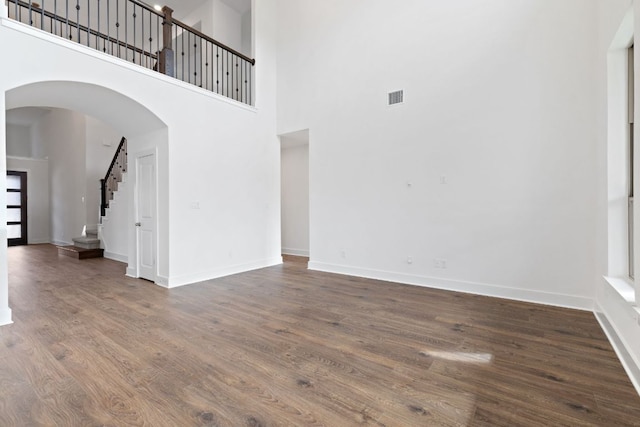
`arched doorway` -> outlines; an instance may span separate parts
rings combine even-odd
[[[24,85],[7,90],[4,95],[4,110],[9,110],[24,107],[39,107],[69,110],[94,117],[116,129],[123,135],[128,136],[130,159],[134,164],[137,154],[148,156],[150,152],[155,153],[166,149],[168,142],[168,133],[166,124],[156,115],[142,104],[127,96],[105,87],[93,84],[71,81],[44,81]],[[11,323],[11,311],[8,306],[7,246],[3,243],[0,247],[0,310],[0,325]],[[128,223],[126,233],[128,237],[128,263],[127,274],[134,277],[139,277],[139,256],[140,246],[135,227],[136,220],[133,216]],[[6,193],[6,166],[5,135],[0,135],[0,153],[3,160],[0,167],[0,194]],[[0,242],[6,242],[7,230],[0,226]],[[6,207],[1,207],[0,212],[0,222],[6,223]],[[5,114],[1,114],[0,129],[5,129]],[[154,155],[154,161],[166,159],[165,155]],[[136,186],[134,173],[131,178],[132,186]],[[135,205],[134,195],[130,194],[131,204]],[[156,233],[162,233],[161,227],[155,227]],[[153,254],[155,259],[161,258]]]

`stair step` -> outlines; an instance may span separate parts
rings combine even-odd
[[[58,254],[82,260],[83,259],[95,258],[99,258],[103,257],[104,251],[103,249],[91,249],[83,248],[75,246],[57,246]]]
[[[81,237],[73,238],[74,245],[81,248],[88,249],[100,249],[100,241],[97,237],[87,236],[85,237]]]

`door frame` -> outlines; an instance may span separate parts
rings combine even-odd
[[[140,278],[140,238],[137,225],[139,214],[139,200],[138,193],[140,189],[138,179],[139,162],[142,157],[153,156],[154,164],[154,187],[152,191],[155,199],[154,220],[154,233],[153,237],[154,245],[153,251],[154,255],[154,261],[153,278],[144,278],[157,284],[158,272],[158,262],[159,258],[158,241],[158,153],[156,148],[136,152],[133,156],[133,188],[132,195],[133,203],[132,218],[132,224],[131,222],[133,241],[133,262],[129,264],[128,272],[132,269],[136,278]]]
[[[27,171],[7,170],[5,175],[19,176],[21,181],[21,187],[20,191],[21,197],[20,206],[12,205],[11,206],[7,205],[6,208],[20,208],[21,212],[21,221],[17,224],[21,224],[21,238],[12,238],[14,239],[7,238],[7,246],[13,246],[28,245],[28,176]],[[7,188],[6,192],[15,192]],[[16,224],[10,224],[7,221],[7,225],[18,225]]]

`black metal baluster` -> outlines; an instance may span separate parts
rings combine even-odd
[[[159,31],[160,29],[159,16],[156,15],[156,27],[157,31],[156,44],[156,52],[157,58],[156,60],[158,64],[158,70],[156,71],[160,71],[159,64],[159,60],[160,50],[159,46],[160,40]]]
[[[135,63],[135,57],[136,49],[135,51],[136,43],[136,5],[137,4],[133,3],[133,47],[132,51],[133,55],[132,62]],[[141,62],[141,57],[140,59],[140,64]]]
[[[152,29],[152,21],[153,15],[150,11],[149,14],[149,63],[147,64],[151,65],[147,68],[153,68],[153,58],[151,55],[153,51],[152,46],[153,39],[152,34],[153,34]]]
[[[99,45],[100,40],[100,36],[99,35],[101,34],[100,29],[100,0],[97,0],[97,20],[98,24],[96,38],[96,50],[100,50]]]
[[[211,54],[211,69],[210,67],[211,73],[211,82],[210,89],[208,90],[214,91],[214,76],[213,57],[214,56],[213,53],[214,45],[211,43],[209,43]]]
[[[56,34],[57,18],[57,0],[54,0],[54,6],[53,17],[51,18],[52,32],[54,34]]]
[[[119,25],[120,27],[119,18],[119,7],[120,1],[116,0],[116,27],[117,45],[117,49],[118,53],[116,57],[121,58],[120,44],[119,31]]]
[[[220,93],[219,90],[220,71],[219,62],[219,48],[216,44],[216,93]]]
[[[225,74],[226,80],[226,96],[230,97],[229,96],[231,92],[229,87],[230,79],[229,74],[230,76],[229,67],[229,53],[230,52],[226,51],[226,70]]]
[[[77,42],[80,43],[81,42],[80,25],[79,27],[80,15],[80,0],[77,0],[76,5],[76,13],[77,15],[76,20],[77,38]]]
[[[40,12],[41,18],[40,29],[43,30],[44,30],[44,17],[45,0],[42,0],[42,3],[40,7]]]
[[[92,0],[87,0],[87,18],[88,16],[87,25],[87,46],[90,47],[90,39],[91,27],[90,8],[90,1]]]
[[[32,3],[33,2],[29,1],[28,9],[29,25],[33,25],[32,12]]]
[[[103,51],[106,53],[107,49],[106,48],[106,43],[111,41],[110,32],[110,0],[106,0],[107,3],[106,12],[107,37],[104,43],[103,47]],[[111,53],[113,56],[113,45],[111,42]]]
[[[66,38],[71,39],[72,39],[72,35],[70,35],[69,16],[69,0],[66,0]]]
[[[236,62],[235,64],[236,80],[235,86],[236,96],[236,100],[240,100],[239,85],[239,68],[238,59],[240,59],[236,56],[235,58]]]
[[[184,59],[185,61],[184,54],[184,29],[181,36],[181,42],[182,46],[181,51],[182,71],[181,76],[181,80],[184,81]]]
[[[187,72],[188,82],[191,83],[191,68],[190,47],[190,42],[191,32],[187,30],[187,50],[188,48],[187,55]]]
[[[198,37],[200,41],[200,49],[196,49],[197,51],[196,56],[197,54],[197,58],[199,58],[200,70],[200,85],[198,86],[202,87],[203,85],[202,74],[203,70],[202,57],[202,47],[203,39],[200,37]]]
[[[209,61],[209,44],[208,41],[205,47],[205,73],[205,88],[208,89],[209,75],[208,71]]]
[[[125,1],[125,56],[124,60],[128,60],[129,47],[128,44],[128,1]]]

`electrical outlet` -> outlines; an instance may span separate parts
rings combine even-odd
[[[409,256],[408,258],[407,256],[407,262],[408,264],[412,264],[413,262],[413,258]]]
[[[434,268],[441,269],[446,269],[447,267],[447,261],[446,259],[436,258],[434,260]]]

